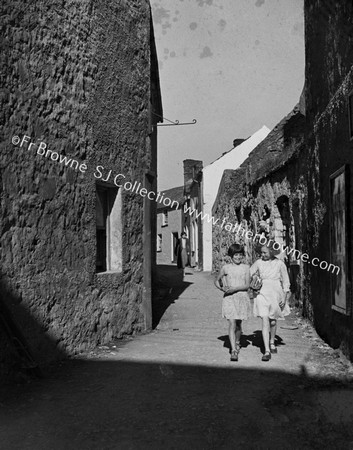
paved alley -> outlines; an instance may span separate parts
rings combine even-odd
[[[324,445],[331,449],[353,449],[352,368],[337,351],[333,351],[317,337],[311,327],[294,314],[279,323],[277,341],[279,353],[266,363],[261,361],[261,344],[260,319],[254,318],[244,324],[239,362],[230,362],[226,320],[221,318],[221,293],[213,285],[213,275],[189,269],[183,281],[175,266],[159,266],[158,287],[155,291],[154,314],[156,327],[151,333],[112,343],[79,358],[66,361],[53,369],[42,379],[1,392],[1,409],[0,449],[223,449],[318,449]]]

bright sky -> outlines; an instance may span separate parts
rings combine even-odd
[[[200,159],[207,165],[232,147],[233,138],[247,138],[264,125],[272,129],[298,102],[304,83],[304,31],[303,0],[151,0],[159,66],[164,117],[182,122],[197,120],[197,125],[158,127],[158,188],[162,190],[183,184],[183,159]]]

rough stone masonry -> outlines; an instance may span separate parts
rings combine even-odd
[[[10,373],[14,362],[11,329],[6,324],[6,315],[10,315],[36,360],[43,364],[62,354],[72,354],[122,335],[143,330],[146,325],[146,308],[152,263],[144,259],[143,244],[147,227],[152,227],[153,205],[146,213],[144,200],[138,195],[122,191],[121,223],[122,271],[96,274],[96,181],[92,174],[98,163],[130,178],[145,183],[147,173],[151,188],[156,186],[156,154],[155,117],[150,112],[161,113],[157,67],[149,1],[103,0],[13,2],[6,0],[1,5],[3,24],[1,40],[2,46],[0,111],[1,142],[0,167],[1,184],[0,201],[0,256],[2,262],[0,276],[0,333],[1,377]],[[89,169],[82,173],[12,145],[11,137],[28,135],[33,142],[46,142],[51,150],[86,164]]]

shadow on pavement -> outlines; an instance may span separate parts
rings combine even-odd
[[[260,349],[261,352],[264,353],[264,348],[263,344],[262,331],[260,330],[255,330],[252,334],[246,335],[247,334],[242,334],[240,342],[242,348],[246,348],[250,345],[254,346]],[[223,347],[226,348],[231,349],[230,343],[228,335],[218,336],[217,340],[218,339],[224,342]],[[276,346],[281,346],[286,345],[283,340],[280,336],[276,335],[275,342]]]
[[[353,429],[346,413],[341,416],[335,411],[339,424],[330,415],[333,411],[329,395],[323,403],[318,401],[320,396],[333,394],[332,388],[319,384],[315,385],[304,376],[298,376],[268,369],[249,370],[236,368],[236,364],[227,369],[204,366],[120,361],[73,360],[64,362],[56,372],[44,380],[32,382],[29,386],[17,386],[1,392],[2,411],[0,415],[0,441],[7,450],[23,448],[30,449],[154,449],[233,449],[241,447],[255,449],[293,449],[346,448],[353,439]],[[347,387],[341,391],[340,402],[344,396],[346,403],[337,405],[341,412],[348,411],[353,398],[353,390]]]
[[[152,328],[155,329],[158,325],[167,308],[178,299],[182,292],[193,283],[187,282],[183,280],[183,272],[175,266],[169,265],[158,265],[155,279],[153,284],[152,295]],[[190,268],[187,272],[191,272]]]

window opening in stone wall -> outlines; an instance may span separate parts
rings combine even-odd
[[[246,221],[248,225],[249,224],[251,220],[252,209],[251,206],[245,206],[243,210],[243,217]]]
[[[192,251],[194,252],[193,256],[194,260],[194,264],[198,264],[198,224],[196,220],[194,224],[193,235],[193,246]]]
[[[279,216],[275,217],[274,221],[275,223],[275,238],[281,245],[286,246],[290,246],[291,242],[290,236],[291,228],[291,219],[289,203],[289,199],[287,195],[282,195],[277,199],[276,204],[278,210]]]
[[[242,208],[238,207],[235,210],[235,212],[237,219],[238,224],[242,223],[241,222],[241,209]]]
[[[113,187],[97,184],[96,187],[96,272],[120,272],[122,268],[122,207],[121,190]]]
[[[191,247],[191,251],[194,252],[195,250],[195,226],[193,222],[192,221],[191,228],[191,243],[190,241]]]
[[[166,211],[167,212],[163,212],[162,215],[162,226],[167,226],[168,224],[168,212]]]
[[[258,223],[258,228],[257,232],[266,237],[267,238],[269,237],[270,229],[272,225],[271,218],[271,211],[267,205],[268,204],[265,204],[262,210],[260,215],[260,219]]]
[[[163,251],[162,250],[162,234],[157,234],[157,247],[156,251],[159,252]]]

